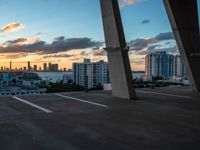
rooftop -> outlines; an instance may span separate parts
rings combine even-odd
[[[25,95],[11,96],[0,97],[0,150],[62,150],[66,149],[75,150],[107,150],[153,150],[157,149],[162,150],[181,150],[185,149],[194,150],[200,149],[200,99],[200,93],[196,92],[192,92],[189,88],[178,88],[142,89],[137,89],[138,101],[133,101],[112,97],[110,92],[70,93]]]

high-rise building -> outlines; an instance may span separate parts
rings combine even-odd
[[[51,71],[52,64],[50,62],[48,65],[48,71]]]
[[[176,77],[181,77],[186,76],[186,71],[182,60],[180,56],[178,55],[174,57],[174,67],[175,65],[174,69],[175,67],[175,72],[174,73]]]
[[[170,78],[175,76],[178,77],[186,77],[186,74],[183,62],[182,61],[180,55],[175,55],[168,54],[165,52],[155,52],[157,53],[152,53],[147,55],[145,58],[145,69],[146,75],[147,77],[154,76],[160,76],[166,78]]]
[[[34,65],[34,71],[37,71],[37,65]]]
[[[145,68],[146,76],[158,76],[159,72],[159,62],[158,64],[159,60],[159,55],[157,54],[150,54],[146,56],[145,59]]]
[[[51,71],[53,71],[54,72],[59,70],[59,68],[58,64],[51,64]]]
[[[110,79],[108,67],[108,63],[103,61],[95,62],[91,62],[89,59],[85,59],[83,63],[73,63],[73,79],[75,83],[84,87],[91,88],[93,88],[100,84],[102,85],[110,82]]]
[[[44,63],[43,66],[43,70],[46,71],[47,71],[47,63]]]
[[[175,76],[174,62],[174,60],[175,56],[173,55],[168,55],[168,63],[167,61],[168,65],[168,77],[172,77]]]
[[[27,65],[28,71],[31,71],[31,65],[29,60],[28,62],[28,67]]]
[[[10,72],[12,69],[12,61],[10,61]]]

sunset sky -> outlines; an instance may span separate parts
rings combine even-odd
[[[106,60],[106,54],[102,49],[104,46],[104,37],[100,9],[99,0],[0,0],[0,66],[9,66],[9,61],[13,61],[13,68],[16,67],[26,66],[26,61],[31,61],[32,65],[36,64],[41,67],[43,62],[59,63],[61,68],[65,67],[70,68],[73,62],[79,62],[86,58],[90,58],[94,61],[102,59]],[[127,43],[131,47],[130,55],[132,70],[144,70],[144,58],[147,53],[154,51],[161,51],[165,50],[173,53],[177,53],[177,49],[162,0],[119,0],[122,17]]]

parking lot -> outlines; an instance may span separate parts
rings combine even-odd
[[[68,93],[44,94],[23,95],[3,96],[0,97],[0,150],[58,150],[92,150],[96,149],[101,150],[153,150],[157,149],[162,150],[184,150],[182,149],[195,150],[200,149],[200,93],[191,91],[189,88],[161,88],[159,89],[141,89],[137,90],[137,99],[139,100],[134,101],[117,98],[111,96],[111,92],[102,92],[104,91],[86,93],[82,92]]]

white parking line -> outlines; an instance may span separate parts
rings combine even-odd
[[[140,93],[153,94],[165,96],[175,97],[180,98],[190,99],[193,97],[179,95],[172,94],[162,93],[155,92],[147,91],[138,91],[136,92]]]
[[[52,113],[52,111],[37,105],[27,101],[18,97],[14,96],[11,97],[14,98],[14,99],[24,103],[38,109],[46,113]]]
[[[80,99],[79,98],[71,97],[59,94],[54,94],[54,95],[64,98],[73,100],[85,103],[95,105],[101,107],[108,108],[108,106],[106,105],[101,104],[89,101]]]

